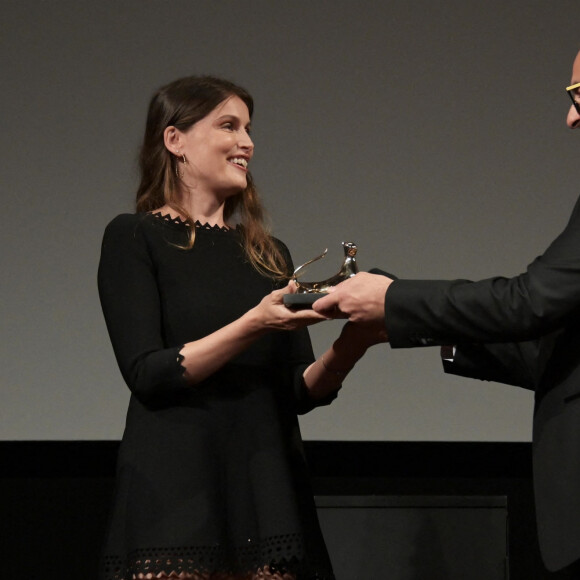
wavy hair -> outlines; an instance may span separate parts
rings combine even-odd
[[[253,99],[246,90],[229,81],[211,76],[191,76],[176,80],[160,88],[153,96],[149,105],[145,132],[139,156],[140,182],[136,196],[136,212],[149,212],[166,205],[185,217],[189,230],[189,243],[182,249],[191,249],[195,241],[195,222],[181,202],[181,185],[178,176],[178,159],[166,149],[164,142],[164,130],[171,125],[184,132],[215,109],[221,103],[231,96],[238,96],[248,107],[250,118],[253,113]],[[265,212],[250,173],[247,173],[247,187],[239,193],[226,199],[224,209],[224,220],[228,219],[235,215],[239,218],[242,245],[248,259],[257,270],[276,279],[286,279],[290,277],[289,265],[265,225]]]

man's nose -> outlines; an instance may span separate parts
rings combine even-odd
[[[567,125],[572,129],[580,127],[580,115],[576,109],[576,108],[573,104],[568,112],[567,119]]]

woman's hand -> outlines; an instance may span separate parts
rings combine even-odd
[[[371,324],[360,324],[349,322],[345,324],[338,340],[349,348],[357,350],[361,349],[365,350],[376,344],[388,342],[388,337],[385,326],[383,321]]]
[[[285,330],[293,330],[318,323],[329,318],[310,309],[293,310],[283,304],[283,295],[296,292],[296,284],[291,280],[288,285],[282,289],[273,291],[269,295],[265,296],[259,304],[248,313],[252,315],[256,324],[260,325],[264,331]]]
[[[293,293],[297,290],[295,284],[291,282],[287,287],[270,293],[256,306],[237,319],[203,338],[185,344],[180,353],[184,357],[181,364],[186,368],[185,378],[192,383],[198,383],[210,376],[233,358],[245,350],[256,340],[268,332],[280,330],[293,330],[329,319],[324,315],[317,313],[312,310],[292,310],[283,305],[283,296],[287,293]]]
[[[347,322],[342,329],[340,336],[324,354],[306,369],[304,373],[304,383],[311,397],[315,399],[322,399],[338,388],[357,362],[371,346],[388,340],[384,323],[378,324],[359,324]]]

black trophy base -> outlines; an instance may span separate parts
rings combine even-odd
[[[283,298],[283,303],[288,307],[296,310],[303,309],[311,309],[314,302],[320,298],[327,295],[327,292],[317,292],[315,293],[305,293],[285,294]]]

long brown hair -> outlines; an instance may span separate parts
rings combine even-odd
[[[136,196],[136,211],[141,212],[152,211],[166,205],[186,218],[190,230],[189,243],[184,249],[193,247],[195,239],[195,222],[181,202],[178,162],[177,158],[168,151],[164,143],[164,130],[171,125],[184,132],[207,115],[230,96],[238,96],[248,107],[250,118],[253,113],[253,99],[246,90],[226,80],[210,76],[191,76],[176,80],[160,88],[153,96],[149,105],[145,133],[139,157],[141,179]],[[228,221],[235,213],[239,217],[242,245],[251,264],[259,271],[280,279],[290,277],[289,267],[279,248],[266,228],[264,211],[251,175],[247,173],[247,187],[239,193],[226,199],[224,209],[224,219]]]

